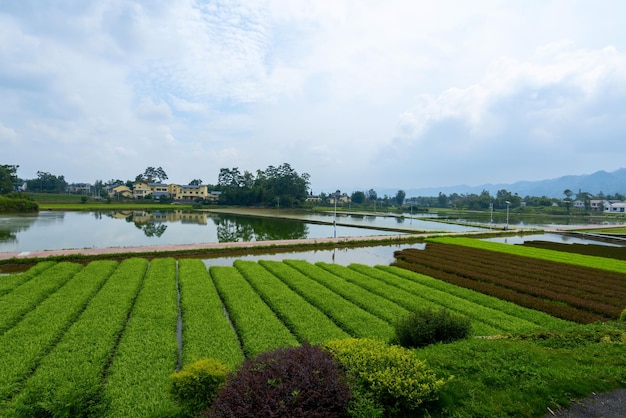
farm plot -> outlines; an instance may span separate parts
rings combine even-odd
[[[322,267],[352,282],[369,289],[404,306],[409,310],[415,310],[425,307],[436,309],[442,307],[470,318],[474,335],[496,335],[505,333],[526,331],[536,329],[539,325],[527,320],[522,314],[515,315],[483,305],[476,300],[472,301],[431,286],[432,283],[420,283],[405,277],[401,277],[395,272],[384,271],[379,269],[361,265],[351,265],[350,268],[326,263],[316,263]],[[488,298],[481,294],[481,301]]]
[[[500,252],[494,257],[493,251],[472,247],[429,242],[424,250],[409,249],[396,252],[396,261],[393,265],[442,280],[460,286],[474,290],[564,319],[582,323],[588,323],[617,318],[625,305],[626,285],[626,275],[621,273]]]
[[[12,312],[0,340],[0,417],[63,416],[173,416],[177,411],[166,392],[169,375],[181,366],[202,358],[213,357],[235,368],[248,356],[282,346],[292,346],[307,340],[314,343],[350,336],[389,340],[393,335],[393,319],[420,306],[445,307],[468,316],[473,322],[475,335],[493,335],[561,324],[556,318],[396,267],[352,265],[345,267],[322,263],[315,265],[301,261],[236,261],[232,267],[213,266],[208,269],[201,260],[156,259],[151,261],[134,258],[119,263],[112,261],[95,261],[85,266],[72,263],[43,264],[36,268],[0,297],[6,307],[22,304]]]

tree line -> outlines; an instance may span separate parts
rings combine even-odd
[[[589,209],[589,203],[592,199],[624,201],[626,197],[619,193],[605,195],[601,192],[595,195],[582,191],[575,193],[568,189],[563,192],[565,197],[561,199],[542,196],[520,196],[504,189],[498,190],[494,197],[485,189],[479,194],[450,194],[440,193],[436,196],[406,198],[406,193],[402,190],[398,190],[395,196],[385,195],[381,197],[373,188],[366,191],[354,191],[349,195],[338,190],[330,193],[320,193],[318,202],[323,205],[328,205],[336,201],[357,206],[409,208],[414,211],[427,210],[431,208],[451,208],[461,210],[469,210],[506,209],[507,203],[511,207],[521,207],[523,202],[526,207],[540,207],[563,206],[569,211],[575,201],[583,202],[584,209]],[[242,171],[238,167],[220,169],[216,184],[207,184],[208,190],[220,192],[219,204],[230,205],[277,207],[282,208],[304,206],[307,197],[312,197],[309,191],[310,185],[310,176],[306,173],[300,174],[286,162],[276,167],[271,165],[264,170]],[[92,195],[107,198],[109,188],[126,184],[131,190],[136,182],[161,183],[168,179],[168,175],[163,168],[149,166],[132,180],[123,181],[115,178],[108,181],[97,180],[91,188]],[[26,180],[27,188],[30,192],[63,193],[67,192],[69,186],[63,175],[55,175],[48,172],[38,171],[37,178]],[[23,181],[17,175],[18,165],[0,165],[0,194],[4,195],[13,192],[15,184]],[[192,185],[204,185],[202,179],[194,178],[187,184]],[[350,198],[345,200],[339,199],[342,195]]]

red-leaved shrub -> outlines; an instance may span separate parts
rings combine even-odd
[[[339,363],[327,352],[317,346],[306,344],[299,347],[278,349],[245,361],[239,371],[228,378],[226,384],[220,391],[212,407],[206,414],[211,417],[338,417],[346,416],[351,393],[344,377],[339,370]]]

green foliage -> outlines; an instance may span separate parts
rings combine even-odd
[[[209,407],[217,395],[220,388],[223,386],[230,369],[217,359],[203,359],[186,366],[181,370],[171,375],[168,390],[170,395],[185,411],[191,415],[195,415],[205,408]]]
[[[229,205],[252,205],[277,206],[281,208],[299,206],[306,200],[310,175],[304,172],[301,176],[286,162],[277,167],[270,166],[265,170],[257,170],[256,177],[247,170],[242,174],[238,168],[221,168],[218,178],[218,186],[221,191],[220,202]]]
[[[233,265],[240,272],[291,331],[301,341],[306,341],[315,344],[331,339],[349,338],[349,335],[342,330],[323,313],[310,304],[271,273],[255,262],[250,261],[236,260]]]
[[[181,309],[183,325],[182,334],[183,355],[182,360],[185,365],[204,358],[215,358],[232,368],[240,365],[244,359],[243,353],[237,336],[224,312],[224,307],[205,265],[201,259],[180,259],[178,267]]]
[[[405,316],[398,319],[395,325],[396,334],[395,337],[396,342],[404,347],[411,348],[416,348],[440,342],[449,342],[466,338],[470,335],[471,329],[471,323],[469,319],[463,316],[452,313],[444,308],[437,310],[428,308],[413,312]]]
[[[438,375],[455,377],[441,393],[440,400],[429,412],[434,416],[493,417],[516,416],[539,417],[549,415],[547,407],[554,411],[564,406],[569,406],[573,399],[589,396],[593,392],[607,392],[624,386],[624,357],[626,340],[613,337],[626,331],[626,324],[614,322],[600,324],[570,325],[561,329],[530,334],[521,339],[516,338],[502,339],[467,339],[448,344],[432,345],[419,350],[420,355]]]
[[[34,212],[38,211],[39,207],[37,203],[33,202],[32,200],[16,198],[11,198],[4,196],[0,196],[0,213],[11,213],[30,212]]]
[[[63,175],[57,176],[47,172],[37,171],[37,179],[32,179],[27,181],[27,186],[29,191],[39,192],[54,193],[61,193],[65,191],[68,185],[65,180]]]
[[[621,313],[619,319],[622,322],[626,322],[626,307]]]
[[[425,403],[435,400],[446,383],[445,379],[437,378],[433,371],[429,369],[423,361],[417,358],[413,352],[402,347],[390,345],[378,340],[362,339],[331,340],[323,345],[339,360],[345,369],[350,383],[354,393],[360,396],[358,403],[361,407],[365,405],[374,406],[385,409],[385,416],[416,410]]]
[[[244,353],[249,356],[254,356],[276,347],[296,346],[298,342],[290,331],[254,290],[246,280],[234,267],[218,266],[210,266],[210,272],[211,276],[229,314],[231,320],[242,342]]]
[[[169,376],[176,367],[178,358],[178,346],[176,335],[178,313],[176,283],[176,260],[169,258],[156,258],[151,261],[140,291],[134,304],[131,315],[121,336],[116,354],[108,371],[105,395],[109,404],[108,416],[153,416],[172,409],[175,404],[164,394]]]
[[[261,354],[252,359],[246,360],[239,371],[229,379],[214,403],[209,415],[215,417],[340,417],[345,415],[351,397],[350,389],[340,371],[340,365],[331,355],[320,347],[306,344],[299,347],[280,349]]]
[[[387,322],[357,306],[338,294],[282,262],[260,260],[260,264],[299,294],[311,304],[324,313],[350,335],[360,337],[387,340],[393,336],[393,327]]]

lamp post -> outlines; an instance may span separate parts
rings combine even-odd
[[[493,226],[493,203],[490,203],[490,230]]]
[[[334,230],[334,238],[336,238],[336,228],[337,210],[337,200],[340,193],[340,192],[338,189],[335,193],[334,204],[334,224],[333,222]]]
[[[507,200],[505,202],[507,206],[506,223],[505,230],[508,230],[509,224],[509,207],[511,204],[511,202]]]

